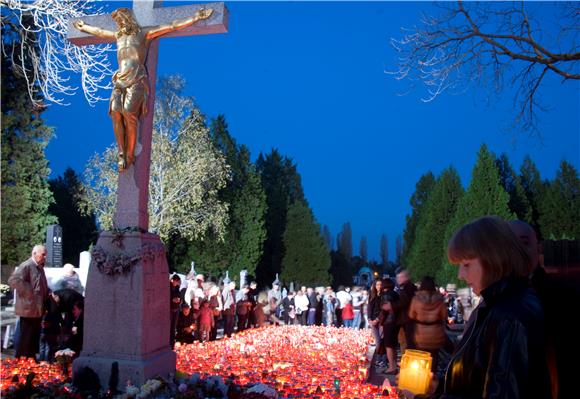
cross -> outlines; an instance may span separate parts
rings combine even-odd
[[[139,142],[135,150],[136,159],[133,165],[119,174],[116,207],[113,223],[115,229],[136,228],[144,231],[148,231],[148,195],[155,92],[158,49],[158,40],[154,39],[149,47],[147,55],[146,68],[149,81],[149,92],[147,104],[147,112],[141,116],[139,123]],[[163,37],[172,37],[219,33],[227,32],[228,22],[228,11],[223,3],[213,3],[172,7],[161,7],[162,0],[134,0],[132,10],[140,27],[145,28],[167,24],[177,19],[190,17],[194,15],[201,9],[209,9],[213,11],[210,17],[186,28],[163,35]],[[114,39],[107,39],[84,33],[72,26],[76,20],[69,21],[68,40],[74,44],[80,46],[114,42]],[[83,17],[82,20],[87,24],[116,32],[118,29],[110,14]]]

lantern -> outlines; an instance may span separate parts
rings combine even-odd
[[[431,377],[431,365],[432,361],[430,353],[417,350],[406,350],[402,357],[399,378],[398,388],[402,390],[408,390],[416,395],[426,393],[428,389]]]

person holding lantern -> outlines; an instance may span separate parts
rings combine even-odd
[[[446,345],[447,339],[445,328],[445,324],[447,320],[447,310],[445,304],[444,298],[436,289],[434,278],[427,276],[422,278],[419,289],[412,298],[409,310],[409,318],[415,323],[414,336],[414,342],[419,350],[430,352],[432,357],[432,369],[434,372],[437,368],[439,350]]]
[[[497,216],[485,216],[465,225],[456,232],[449,242],[447,253],[449,261],[458,266],[458,278],[465,281],[482,300],[471,316],[465,332],[450,360],[443,383],[438,385],[439,395],[429,397],[485,398],[551,398],[551,386],[545,354],[546,348],[544,313],[538,297],[531,287],[528,277],[530,260],[529,254],[505,221]],[[438,384],[434,383],[430,388],[431,393]]]
[[[182,343],[186,344],[190,344],[194,342],[194,332],[197,326],[195,321],[194,316],[189,305],[185,302],[180,305],[180,311],[177,323],[176,334],[176,341]]]

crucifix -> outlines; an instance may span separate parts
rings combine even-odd
[[[148,230],[148,214],[147,210],[149,173],[158,48],[158,38],[227,32],[227,10],[222,3],[216,3],[164,8],[160,6],[161,1],[134,0],[134,9],[119,8],[110,15],[91,16],[71,22],[69,29],[69,40],[78,46],[112,42],[117,42],[118,71],[113,75],[113,89],[109,108],[118,149],[118,160],[119,178],[117,196],[117,206],[114,219],[114,227],[118,229],[131,228],[138,228],[144,231]]]
[[[133,10],[121,8],[109,15],[87,16],[69,23],[69,40],[78,46],[116,42],[119,67],[113,78],[114,87],[110,104],[113,128],[119,149],[118,160],[119,173],[116,209],[113,222],[115,231],[102,231],[92,253],[87,280],[85,300],[83,350],[73,364],[73,373],[80,380],[88,367],[97,374],[102,387],[116,375],[116,381],[124,385],[128,381],[138,386],[158,375],[167,376],[175,371],[176,357],[170,346],[169,290],[168,267],[163,244],[157,235],[148,232],[148,196],[158,45],[158,38],[227,32],[228,13],[223,3],[214,3],[173,7],[160,7],[161,1],[133,0]]]

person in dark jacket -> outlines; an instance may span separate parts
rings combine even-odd
[[[84,301],[79,301],[74,304],[73,308],[73,312],[74,318],[70,337],[68,341],[65,346],[71,349],[75,352],[75,357],[79,356],[82,350],[83,345],[84,327]]]
[[[185,344],[190,344],[194,342],[194,331],[196,327],[194,316],[189,305],[186,303],[182,303],[180,307],[181,310],[179,314],[177,323],[176,332],[176,341]]]
[[[486,216],[469,223],[457,231],[448,244],[448,258],[451,263],[459,265],[458,277],[466,282],[482,300],[471,316],[465,332],[450,360],[443,385],[439,387],[444,397],[463,398],[530,398],[545,399],[551,398],[550,382],[545,354],[547,349],[544,322],[544,313],[538,297],[530,286],[528,276],[530,259],[528,253],[505,221],[496,216]]]
[[[52,362],[54,359],[54,355],[58,347],[62,323],[62,317],[60,311],[59,313],[58,305],[51,295],[49,296],[45,308],[46,310],[41,322],[39,360],[42,361]]]
[[[172,349],[173,349],[175,341],[177,322],[182,301],[180,289],[181,283],[181,279],[179,275],[175,274],[171,277],[170,284],[170,344]]]
[[[400,327],[397,322],[400,318],[398,313],[400,298],[398,294],[395,290],[395,285],[389,277],[382,280],[381,307],[381,318],[383,329],[382,344],[385,348],[388,365],[388,368],[385,372],[385,374],[396,374],[397,369],[396,358],[396,354],[398,334]]]
[[[415,349],[414,336],[414,322],[408,316],[411,301],[415,295],[417,288],[412,281],[408,271],[403,268],[396,273],[397,291],[400,299],[395,310],[397,314],[397,323],[400,328],[399,339],[402,354],[407,349]]]
[[[73,308],[75,304],[80,301],[84,301],[84,297],[74,289],[68,288],[64,288],[51,292],[52,299],[58,304],[58,311],[64,314],[63,329],[63,333],[65,341],[70,338],[73,322],[75,318],[73,314]]]
[[[552,386],[552,397],[561,399],[570,398],[577,396],[575,368],[564,366],[574,363],[580,356],[578,352],[578,345],[570,345],[575,339],[576,330],[562,325],[562,321],[568,319],[570,310],[565,304],[580,304],[580,294],[576,288],[566,281],[558,279],[548,274],[540,262],[540,247],[535,230],[527,223],[519,220],[509,222],[510,228],[518,237],[530,256],[531,261],[530,268],[530,281],[538,296],[544,309],[546,330],[549,344],[547,356]]]
[[[381,303],[382,281],[381,279],[376,279],[371,286],[371,293],[368,308],[368,317],[371,330],[373,335],[375,346],[374,359],[375,357],[375,365],[380,366],[386,366],[386,356],[383,345],[381,344],[382,328],[380,317],[381,313]]]

